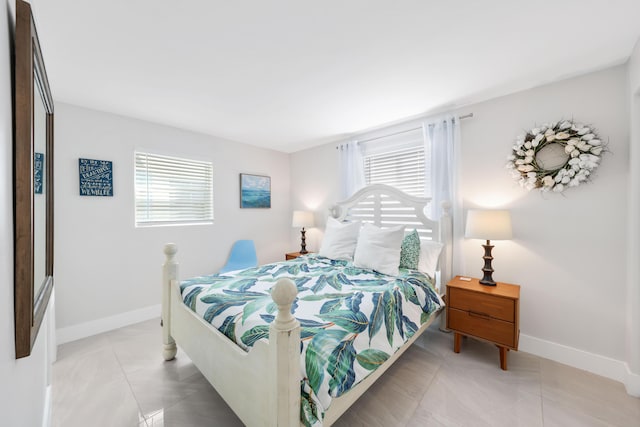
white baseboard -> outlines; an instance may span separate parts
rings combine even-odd
[[[633,373],[629,368],[628,364],[624,364],[626,365],[626,379],[624,382],[627,393],[632,396],[640,397],[640,374]]]
[[[161,313],[161,304],[152,306],[108,317],[95,320],[77,325],[61,328],[56,330],[57,345],[59,345],[105,332],[122,327],[159,317]]]
[[[46,387],[45,396],[44,410],[43,412],[42,427],[50,427],[52,424],[52,387],[53,386],[49,385]]]
[[[640,396],[640,375],[632,373],[625,362],[553,342],[548,341],[521,333],[519,341],[519,350],[526,352],[596,374],[622,383],[626,386],[627,393],[633,396]]]

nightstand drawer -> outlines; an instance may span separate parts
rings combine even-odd
[[[474,309],[469,312],[456,309],[450,307],[447,313],[448,317],[447,320],[449,328],[459,332],[481,338],[512,348],[516,348],[515,335],[515,324],[480,314],[474,313]]]
[[[506,321],[511,322],[515,322],[515,303],[513,299],[498,297],[488,294],[484,294],[477,292],[456,288],[450,288],[448,304],[452,307],[464,311],[470,311]]]

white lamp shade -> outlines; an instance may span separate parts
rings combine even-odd
[[[467,214],[467,218],[465,236],[467,238],[471,238],[487,240],[508,240],[512,238],[512,228],[510,212],[506,210],[469,210]]]
[[[301,211],[297,210],[293,212],[292,227],[312,227],[314,224],[314,217],[313,212],[309,211]]]

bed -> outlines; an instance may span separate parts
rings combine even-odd
[[[373,184],[332,207],[331,216],[341,223],[365,223],[389,229],[402,225],[417,234],[423,246],[435,241],[442,243],[437,270],[431,277],[410,269],[401,269],[397,276],[390,276],[356,266],[351,262],[313,255],[286,262],[270,264],[243,271],[189,279],[181,282],[178,277],[177,248],[173,243],[165,245],[166,260],[163,267],[163,357],[168,361],[175,357],[179,345],[246,426],[266,426],[331,425],[387,370],[436,318],[442,305],[438,295],[442,284],[451,279],[451,254],[452,228],[448,205],[444,204],[441,222],[430,221],[423,212],[428,199],[409,196],[388,186]],[[322,364],[328,371],[320,372],[309,359],[325,352]],[[384,301],[395,300],[408,314],[390,308],[386,313]],[[332,346],[326,351],[319,351],[319,344],[329,342]],[[411,312],[413,304],[422,309],[422,313]],[[367,349],[355,349],[356,344],[373,346]],[[437,290],[422,284],[429,279]],[[374,315],[379,305],[382,314]]]

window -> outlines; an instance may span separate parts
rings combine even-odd
[[[136,226],[206,223],[213,222],[213,163],[140,152],[135,152],[135,210]]]
[[[425,146],[422,128],[418,128],[399,132],[386,136],[378,137],[368,141],[363,141],[364,147],[363,151],[365,180],[366,184],[386,184],[397,188],[411,195],[422,197],[430,197],[431,193],[430,176],[430,152],[425,153]]]

